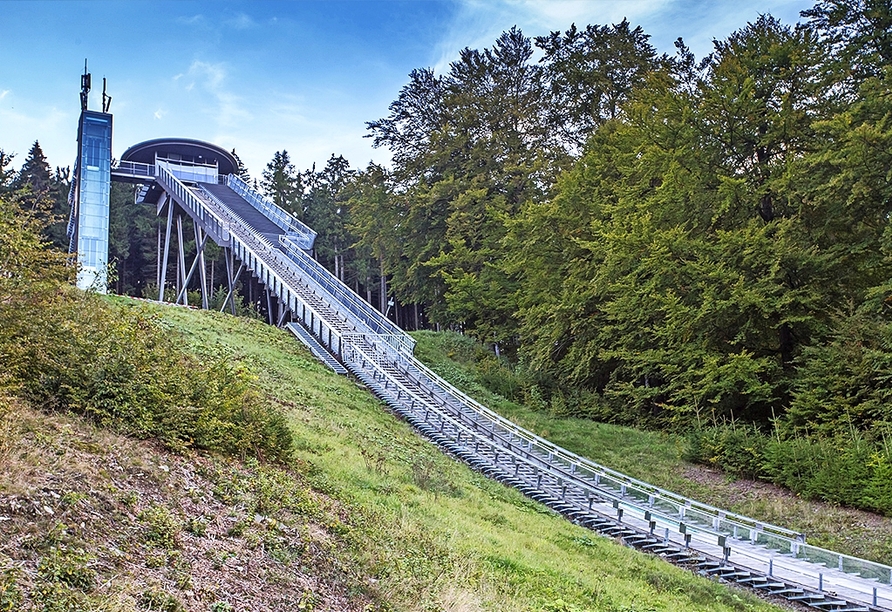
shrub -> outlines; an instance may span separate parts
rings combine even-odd
[[[697,430],[689,435],[684,453],[686,459],[714,466],[737,476],[755,477],[783,486],[804,497],[813,498],[892,515],[892,449],[882,442],[856,432],[827,438],[818,437],[792,436],[787,438],[766,435],[751,426],[741,427],[724,426]]]
[[[4,364],[1,383],[3,392],[21,395],[47,410],[69,410],[141,438],[155,437],[171,448],[195,447],[237,455],[253,454],[278,461],[289,458],[292,438],[281,413],[268,405],[252,389],[251,375],[222,357],[204,361],[184,349],[184,339],[172,335],[160,319],[140,308],[112,303],[92,293],[83,293],[70,286],[74,267],[66,265],[67,255],[50,250],[40,236],[42,224],[36,213],[21,209],[16,203],[0,198],[0,363]]]
[[[82,551],[73,551],[54,547],[39,561],[38,574],[45,580],[61,583],[88,593],[93,589],[96,578],[95,572],[86,566],[90,558]]]
[[[139,519],[144,522],[147,527],[146,541],[156,546],[167,549],[174,549],[177,545],[177,540],[182,528],[181,522],[166,508],[162,506],[151,506],[140,514]]]
[[[174,597],[159,590],[150,589],[143,592],[140,596],[138,602],[142,609],[160,612],[182,612],[184,609],[183,605]]]
[[[292,440],[283,415],[260,397],[253,388],[253,378],[247,370],[220,357],[203,360],[183,349],[184,341],[167,330],[159,317],[136,307],[112,303],[93,294],[60,297],[19,325],[16,338],[4,343],[0,337],[0,357],[10,365],[9,371],[29,400],[49,410],[69,410],[89,417],[98,423],[141,438],[156,438],[172,449],[192,447],[243,456],[251,454],[274,460],[287,460],[290,455]]]
[[[17,572],[11,568],[0,570],[0,612],[11,612],[19,610],[23,599],[23,595],[17,584]]]
[[[715,466],[738,477],[757,478],[765,476],[765,454],[769,439],[752,425],[732,425],[694,430],[688,437],[685,455],[686,459]]]

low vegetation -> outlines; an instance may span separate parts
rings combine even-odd
[[[273,464],[247,455],[244,461],[179,447],[175,453],[159,441],[124,437],[68,411],[46,413],[30,400],[7,393],[3,402],[0,486],[0,600],[8,610],[245,610],[638,610],[768,610],[770,606],[751,595],[706,580],[578,528],[515,492],[476,474],[442,454],[390,414],[364,389],[326,370],[284,332],[255,321],[179,308],[132,303],[110,306],[131,317],[154,317],[198,361],[219,354],[252,374],[252,388],[285,416],[294,441],[290,459]]]

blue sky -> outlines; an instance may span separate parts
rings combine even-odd
[[[389,161],[388,151],[372,149],[364,123],[383,117],[413,68],[432,67],[443,73],[462,47],[488,48],[500,33],[517,24],[528,37],[566,29],[571,25],[616,23],[624,17],[643,26],[660,52],[674,53],[673,42],[680,35],[700,58],[710,51],[712,39],[720,39],[766,12],[792,25],[813,2],[798,0],[475,0],[228,2],[165,1],[35,2],[0,0],[0,148],[16,155],[13,166],[19,167],[35,139],[39,140],[51,166],[73,165],[80,82],[85,57],[94,80],[90,108],[99,111],[103,76],[107,78],[114,123],[113,153],[116,157],[134,143],[170,135],[205,140],[236,151],[256,178],[276,151],[287,150],[299,170],[323,165],[332,153],[345,156],[354,168]]]

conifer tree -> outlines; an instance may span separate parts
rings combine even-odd
[[[275,152],[273,159],[268,163],[266,168],[263,172],[263,177],[260,184],[266,196],[272,199],[275,204],[302,220],[304,216],[304,208],[303,197],[304,187],[300,175],[296,170],[287,151]]]
[[[28,206],[32,209],[36,209],[41,200],[45,200],[53,187],[52,172],[38,141],[35,141],[28,154],[12,185],[14,190],[24,190],[28,193],[22,198],[22,204]]]
[[[0,196],[5,195],[13,191],[12,184],[15,178],[15,173],[11,166],[14,155],[7,153],[0,147]]]
[[[237,163],[236,175],[243,180],[246,184],[251,185],[252,183],[252,179],[249,172],[247,168],[244,164],[241,159],[237,154],[234,147],[231,152],[232,156],[236,159]]]

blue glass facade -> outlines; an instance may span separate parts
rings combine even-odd
[[[78,137],[79,150],[78,167],[78,201],[77,248],[79,268],[77,283],[78,287],[105,293],[107,284],[108,238],[109,222],[109,205],[111,162],[112,114],[89,111],[82,111]]]

